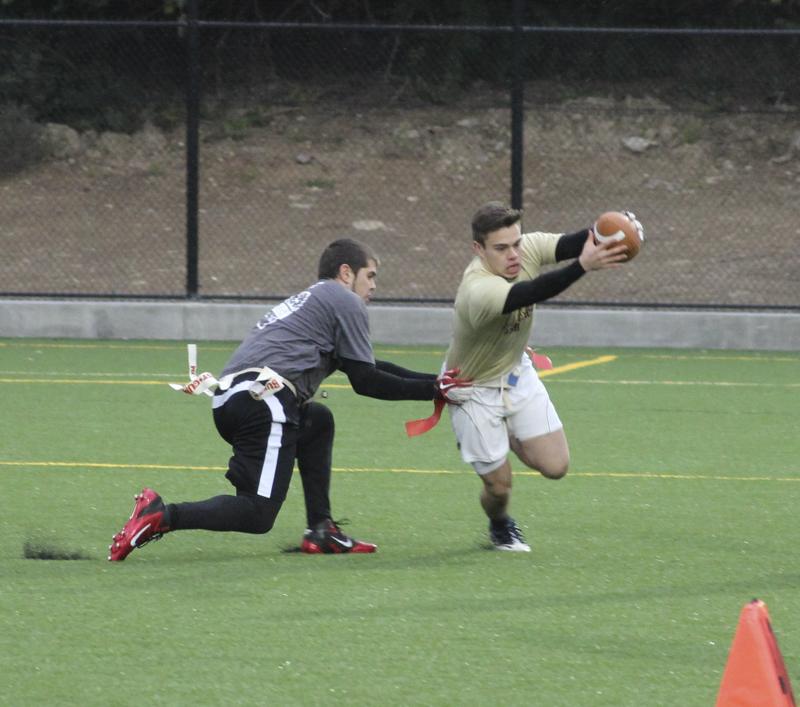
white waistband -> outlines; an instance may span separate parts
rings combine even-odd
[[[219,388],[224,391],[228,390],[236,377],[249,373],[257,373],[260,375],[254,380],[261,380],[269,378],[277,378],[297,397],[295,385],[266,366],[260,368],[252,367],[228,374],[222,377],[219,381]]]
[[[522,375],[524,375],[527,369],[526,367],[519,366],[511,371],[496,378],[480,382],[474,384],[474,387],[485,388],[494,388],[503,389],[515,387]]]

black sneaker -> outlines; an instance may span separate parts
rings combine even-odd
[[[530,546],[526,543],[523,535],[513,519],[509,517],[503,527],[496,529],[490,521],[489,530],[490,539],[495,549],[504,551],[527,552],[531,551]]]
[[[311,554],[371,553],[375,552],[377,548],[375,544],[359,541],[341,532],[336,522],[329,519],[314,527],[305,530],[300,550],[304,553]]]

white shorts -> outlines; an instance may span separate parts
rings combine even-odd
[[[528,357],[524,355],[519,367],[503,378],[506,384],[503,389],[499,387],[475,387],[470,398],[460,405],[448,405],[452,425],[463,461],[471,464],[479,474],[487,473],[499,467],[505,460],[509,451],[509,438],[512,436],[521,441],[547,434],[562,429],[563,425],[545,388],[532,366]]]

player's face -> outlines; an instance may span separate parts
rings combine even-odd
[[[367,265],[357,271],[351,285],[351,289],[368,304],[376,287],[377,265],[374,260],[368,260]]]
[[[486,235],[484,246],[473,241],[474,251],[483,261],[486,268],[492,273],[510,280],[515,279],[519,273],[521,268],[520,254],[521,234],[519,223],[504,227]]]

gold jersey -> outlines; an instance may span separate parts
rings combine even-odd
[[[530,338],[535,308],[533,304],[506,314],[502,311],[509,291],[515,283],[534,279],[540,274],[543,266],[555,263],[556,243],[562,234],[534,232],[522,235],[520,250],[521,269],[516,278],[510,281],[487,270],[480,258],[476,256],[465,270],[456,295],[453,334],[446,358],[446,368],[460,367],[460,376],[471,378],[478,384],[490,382],[508,373],[517,366]]]

